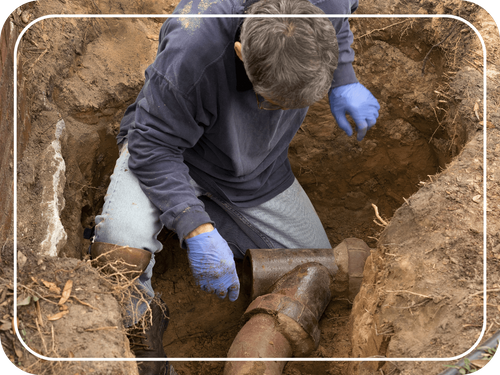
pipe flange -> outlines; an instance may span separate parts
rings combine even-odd
[[[335,277],[334,290],[334,294],[339,295],[343,295],[352,301],[358,293],[361,287],[363,276],[364,267],[367,259],[371,252],[370,248],[363,240],[356,238],[347,238],[333,249],[336,262],[338,266],[338,271]]]
[[[308,307],[299,301],[288,296],[277,294],[268,294],[257,298],[248,307],[243,316],[245,322],[255,315],[260,313],[264,313],[273,316],[276,322],[276,329],[285,336],[290,343],[295,357],[307,357],[318,347],[320,338],[320,331],[318,325],[318,321]]]

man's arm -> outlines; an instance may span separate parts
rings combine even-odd
[[[338,64],[334,74],[334,78],[332,84],[332,88],[344,85],[358,82],[352,63],[353,63],[355,54],[351,46],[353,42],[353,35],[351,31],[348,18],[332,18],[332,23],[336,31],[337,40],[339,48],[339,53]]]
[[[369,129],[376,123],[380,106],[376,99],[357,79],[352,64],[354,60],[354,52],[350,45],[353,43],[353,35],[350,29],[349,21],[347,17],[344,18],[332,18],[332,23],[336,29],[339,52],[338,66],[334,73],[334,77],[329,94],[329,98],[331,111],[341,129],[349,136],[353,135],[353,130],[346,117],[348,113],[353,119],[356,125],[357,135],[357,140],[361,141],[364,137]],[[358,0],[329,0],[317,5],[328,14],[351,14],[356,10],[359,4]]]
[[[334,77],[331,88],[343,85],[358,82],[352,64],[354,60],[354,52],[350,45],[353,43],[353,35],[350,29],[348,17],[332,17],[330,19],[336,31],[336,35],[339,48],[338,66],[334,73]],[[325,12],[325,14],[348,15],[354,12],[358,6],[358,0],[328,0],[324,1],[312,0],[311,2]]]
[[[232,253],[227,243],[213,226],[210,218],[204,208],[204,204],[197,197],[190,180],[188,167],[184,163],[183,152],[186,148],[195,146],[204,131],[204,124],[195,117],[198,109],[191,101],[180,93],[160,74],[156,72],[153,64],[146,72],[146,80],[143,91],[144,96],[137,102],[134,126],[129,133],[129,166],[140,181],[142,189],[155,206],[162,212],[160,219],[165,226],[177,233],[182,246],[187,247],[187,254],[193,275],[200,288],[221,298],[228,296],[230,301],[234,301],[238,298],[240,286]]]
[[[160,218],[165,227],[176,232],[181,242],[191,232],[201,225],[212,221],[204,209],[204,204],[196,196],[194,188],[191,184],[188,167],[184,163],[183,152],[186,148],[194,146],[203,133],[204,129],[193,117],[194,110],[191,103],[184,96],[179,93],[151,66],[146,72],[146,79],[143,91],[143,98],[137,102],[134,125],[129,134],[129,143],[130,157],[129,166],[140,181],[142,189],[151,201],[162,213]]]
[[[189,239],[194,237],[200,234],[210,232],[214,230],[214,226],[210,223],[206,223],[199,226],[194,230],[187,234],[184,238],[185,239]]]

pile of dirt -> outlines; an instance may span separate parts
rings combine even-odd
[[[376,125],[361,143],[345,135],[335,124],[326,98],[312,107],[288,151],[294,172],[311,199],[334,247],[347,237],[360,237],[375,251],[367,263],[363,288],[355,301],[333,299],[320,322],[321,342],[313,357],[336,358],[376,356],[397,357],[448,357],[461,354],[477,341],[482,325],[483,230],[482,179],[483,126],[487,124],[489,208],[498,208],[498,143],[500,120],[498,85],[498,32],[487,14],[475,5],[454,0],[409,2],[364,0],[357,13],[455,14],[468,20],[479,29],[488,47],[488,103],[491,113],[487,122],[482,117],[482,53],[480,41],[470,28],[456,19],[352,18],[356,58],[354,66],[360,81],[377,96],[382,108]],[[115,138],[122,115],[142,87],[144,69],[154,60],[162,18],[101,19],[79,18],[42,20],[30,28],[21,41],[19,58],[18,181],[18,257],[28,258],[17,291],[24,301],[30,294],[30,303],[18,309],[25,341],[47,355],[102,357],[104,346],[110,356],[130,356],[120,323],[118,301],[85,259],[89,243],[81,237],[101,208],[117,154]],[[170,307],[171,320],[163,344],[170,358],[221,358],[221,362],[176,361],[178,374],[222,373],[226,354],[241,325],[240,318],[251,300],[245,290],[234,304],[201,292],[194,282],[185,252],[179,248],[175,234],[165,231],[159,236],[164,246],[154,268],[153,285]],[[179,1],[80,0],[65,2],[41,1],[26,5],[11,17],[19,32],[28,21],[50,13],[170,14]],[[420,362],[303,362],[288,362],[284,375],[311,374],[418,373],[438,374],[443,368],[442,363]],[[2,248],[0,315],[6,325],[12,316],[12,236]],[[14,337],[9,326],[0,332],[5,351],[20,368],[49,365],[33,358]],[[72,279],[75,298],[64,316],[52,322],[45,317],[57,314],[57,298],[48,296],[42,279],[62,289]],[[489,280],[500,280],[498,228],[492,224],[487,232]],[[498,285],[489,282],[488,334],[498,330]],[[111,363],[60,363],[53,369],[65,373],[82,365],[82,371],[112,371]],[[135,367],[118,361],[119,371],[134,374]],[[388,226],[375,223],[375,205]],[[496,219],[497,211],[488,211],[489,223]],[[60,257],[39,256],[51,253]]]
[[[18,260],[18,271],[20,275],[17,285],[17,309],[18,329],[25,344],[34,352],[48,358],[135,358],[130,350],[125,330],[123,326],[122,309],[118,302],[118,295],[110,282],[87,262],[69,258],[27,256]],[[26,372],[36,374],[73,373],[123,374],[138,375],[136,362],[131,361],[109,361],[89,362],[85,361],[63,362],[45,361],[34,356],[13,337],[13,329],[4,324],[2,342],[7,353],[14,356],[13,362]],[[13,287],[4,280],[1,286],[2,295],[10,295]],[[11,320],[13,311],[8,316]]]

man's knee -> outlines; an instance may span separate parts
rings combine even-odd
[[[116,219],[104,216],[96,217],[95,238],[95,242],[102,242],[122,246],[128,246],[141,249],[145,249],[153,253],[160,251],[163,245],[155,238],[161,229],[157,222],[148,224],[140,220],[123,220],[126,218],[120,218]]]

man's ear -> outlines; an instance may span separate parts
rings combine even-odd
[[[242,49],[241,43],[239,42],[235,42],[234,47],[236,53],[240,60],[243,61],[241,49]]]

